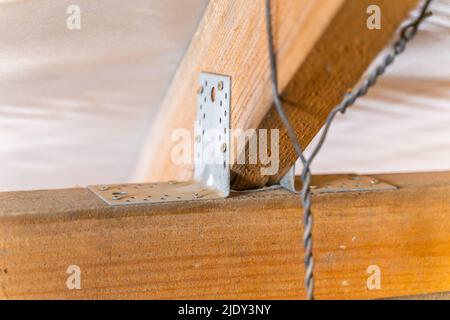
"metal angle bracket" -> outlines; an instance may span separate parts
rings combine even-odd
[[[140,183],[97,185],[87,187],[109,205],[123,205],[180,201],[227,198],[230,193],[230,132],[231,78],[227,76],[201,72],[200,77],[200,85],[197,98],[197,109],[194,127],[194,172],[192,180],[184,182],[172,181],[161,183]]]
[[[312,194],[330,193],[353,192],[385,191],[398,189],[397,187],[370,176],[351,174],[341,175],[330,176],[329,180],[320,182],[316,184],[312,183],[310,187]],[[299,194],[301,191],[301,186],[297,186],[295,175],[295,166],[294,164],[280,181],[280,186],[291,192]]]

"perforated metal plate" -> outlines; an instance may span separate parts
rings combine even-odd
[[[167,183],[153,183],[131,184],[122,184],[89,186],[88,188],[96,194],[107,203],[111,205],[124,205],[146,203],[156,203],[178,201],[185,201],[224,198],[223,194],[217,190],[212,188],[207,188],[202,184],[196,181],[180,182],[171,181]]]
[[[230,193],[230,168],[229,164],[230,154],[230,112],[231,90],[231,79],[227,76],[204,73],[200,73],[200,86],[198,91],[197,112],[194,128],[194,175],[192,180],[187,182],[149,183],[102,185],[88,186],[89,189],[110,205],[123,205],[145,203],[154,203],[203,199],[214,199],[227,197]]]
[[[396,190],[397,187],[369,176],[350,174],[349,175],[335,176],[330,176],[330,179],[326,181],[321,181],[317,184],[314,183],[314,177],[310,186],[311,192],[316,194],[325,193],[354,192],[380,191],[387,190]],[[293,166],[281,180],[280,185],[284,188],[292,192],[297,193],[301,193],[301,183],[300,179],[295,179],[295,167]]]
[[[195,125],[195,162],[194,179],[203,183],[206,187],[216,189],[222,193],[224,197],[228,196],[230,191],[230,170],[229,166],[230,150],[230,117],[231,83],[230,77],[205,73],[201,73],[200,82],[200,91],[198,97],[198,104],[197,115]]]

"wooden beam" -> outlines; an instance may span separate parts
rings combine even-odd
[[[172,298],[213,299],[217,298],[248,299],[271,298],[295,299],[304,298],[301,213],[299,197],[279,189],[256,192],[233,193],[229,199],[120,207],[109,207],[87,189],[74,189],[0,193],[0,298],[85,298],[123,298],[127,299]],[[398,186],[399,190],[361,193],[343,193],[314,195],[313,209],[315,220],[314,240],[317,298],[382,298],[450,291],[450,172],[436,173],[380,175],[376,178]],[[78,265],[81,269],[81,290],[68,290],[66,286],[68,265]],[[381,269],[381,290],[367,290],[367,267],[375,264]],[[334,177],[316,177],[315,184],[321,184]]]
[[[145,145],[138,177],[146,176],[148,181],[186,180],[192,176],[192,165],[175,165],[171,160],[171,152],[176,142],[170,142],[171,133],[176,129],[182,128],[192,130],[195,116],[196,94],[199,72],[204,71],[232,76],[232,128],[246,129],[253,128],[280,129],[280,171],[274,176],[260,176],[260,165],[233,165],[232,185],[234,189],[245,189],[264,186],[268,182],[277,181],[295,161],[296,157],[286,134],[272,106],[264,11],[264,1],[227,0],[223,1],[211,1],[186,54],[176,74],[158,115],[152,124],[152,130]],[[330,109],[337,104],[347,90],[353,86],[376,56],[387,44],[400,24],[417,4],[417,0],[392,1],[388,0],[327,0],[321,1],[299,0],[273,0],[272,14],[278,69],[279,86],[286,104],[287,112],[293,123],[303,146],[307,145],[322,126]],[[367,25],[367,9],[369,5],[377,5],[381,8],[382,20],[382,30],[368,30]]]

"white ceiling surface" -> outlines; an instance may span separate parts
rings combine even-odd
[[[131,1],[111,0],[34,0],[11,2],[0,1],[0,190],[9,190],[68,187],[80,185],[126,181],[130,176],[152,118],[189,43],[206,6],[207,0],[135,0]],[[78,5],[81,10],[81,30],[70,30],[66,29],[67,9],[68,5]]]
[[[343,115],[338,115],[329,133],[325,144],[313,164],[312,169],[314,173],[348,172],[365,173],[450,170],[450,0],[434,0],[431,7],[434,15],[425,21],[416,37],[409,45],[403,55],[399,57],[386,74],[379,80],[366,97],[360,100]],[[309,152],[317,139],[308,148]]]
[[[34,0],[11,2],[0,1],[0,190],[51,188],[126,181],[131,177],[152,118],[201,18],[207,0],[135,0],[131,1],[109,0]],[[433,7],[435,15],[424,24],[423,28],[404,54],[370,93],[345,115],[337,118],[324,147],[313,166],[314,172],[372,172],[450,170],[450,0],[435,0]],[[82,30],[72,31],[66,29],[66,7],[75,3],[81,7]]]

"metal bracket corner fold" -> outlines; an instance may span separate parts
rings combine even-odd
[[[197,107],[194,128],[194,171],[193,178],[189,181],[184,182],[172,181],[160,183],[141,183],[97,185],[87,187],[109,205],[122,205],[179,201],[187,201],[203,199],[217,199],[229,197],[230,191],[230,144],[231,78],[227,76],[201,72],[199,80],[200,84],[197,95]]]

